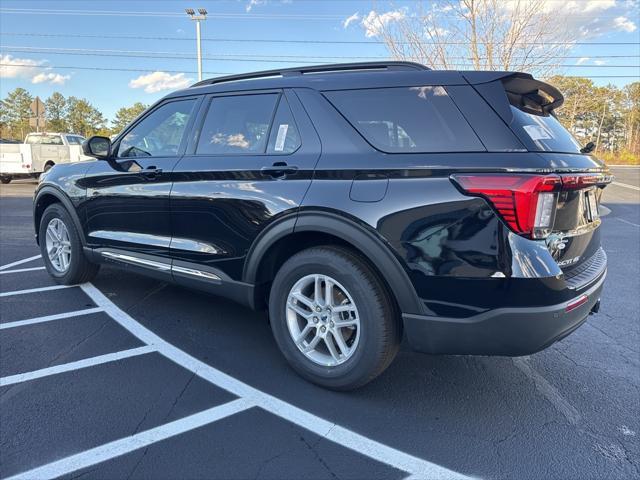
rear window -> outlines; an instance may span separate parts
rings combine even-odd
[[[526,112],[512,105],[511,108],[513,115],[513,120],[511,126],[520,137],[528,140],[540,151],[545,151],[563,153],[580,153],[581,146],[553,115],[540,115]]]
[[[485,151],[484,147],[453,102],[444,88],[440,86],[422,86],[418,87],[384,88],[324,92],[325,95],[369,143],[381,151],[395,153]]]
[[[24,143],[31,144],[35,144],[56,145],[63,145],[62,138],[58,135],[28,135]]]

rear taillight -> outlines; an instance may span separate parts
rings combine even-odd
[[[480,196],[488,200],[503,219],[514,232],[533,238],[544,238],[550,234],[554,223],[558,192],[562,186],[562,181],[559,175],[503,174],[456,174],[451,177],[465,193]]]

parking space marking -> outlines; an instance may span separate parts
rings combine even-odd
[[[41,258],[41,255],[37,255],[35,256],[29,257],[24,259],[7,264],[0,266],[0,271],[6,270],[12,267],[16,266],[33,261],[37,259]]]
[[[237,399],[232,401],[183,418],[88,450],[10,477],[4,480],[23,480],[56,478],[71,472],[79,470],[117,457],[161,441],[204,426],[254,407],[252,403],[245,399]]]
[[[570,424],[577,425],[580,421],[582,417],[576,408],[571,405],[560,393],[555,387],[551,384],[529,364],[528,357],[512,358],[512,360],[515,366],[531,380],[533,381],[537,391],[548,400],[557,411],[563,415]]]
[[[616,182],[612,182],[612,184],[617,186],[635,190],[640,191],[640,187],[635,186],[624,183]]]
[[[434,479],[470,479],[465,475],[391,447],[364,436],[302,409],[253,387],[199,360],[169,343],[136,321],[112,302],[91,283],[81,285],[82,290],[113,319],[144,343],[155,346],[158,352],[170,360],[215,385],[226,390],[279,417],[364,456],[406,472],[414,477]],[[56,476],[70,473],[78,468],[70,470],[57,470]],[[98,456],[92,465],[101,461]],[[126,453],[124,449],[121,454]]]
[[[44,266],[40,267],[35,267],[19,269],[11,270],[0,271],[0,275],[9,274],[19,273],[35,271],[41,270],[45,270]]]
[[[152,345],[145,345],[145,346],[93,357],[77,361],[45,368],[29,372],[4,377],[0,378],[0,387],[11,385],[62,373],[90,367],[145,354],[155,352],[156,348]]]
[[[637,224],[633,222],[627,220],[619,217],[613,217],[620,221],[627,224],[632,225],[630,226],[640,227],[640,224]]]
[[[85,309],[73,311],[57,314],[16,321],[3,323],[0,323],[0,330],[13,328],[57,320],[96,313],[104,311],[101,307],[95,307],[93,308]]]
[[[53,286],[43,287],[21,290],[16,291],[4,292],[0,293],[0,297],[6,297],[10,296],[28,294],[61,289],[72,288],[75,286],[61,285],[55,285]]]

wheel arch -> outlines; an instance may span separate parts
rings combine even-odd
[[[33,214],[36,244],[39,244],[39,232],[40,222],[43,213],[47,207],[55,203],[59,203],[66,209],[73,221],[80,238],[82,245],[86,245],[84,234],[80,220],[71,200],[62,192],[52,186],[45,186],[38,191],[34,199]]]
[[[296,216],[284,219],[264,231],[251,248],[244,266],[243,281],[256,285],[255,307],[260,307],[271,279],[279,267],[288,258],[302,249],[325,244],[341,245],[358,252],[376,272],[394,298],[401,312],[422,312],[421,304],[407,273],[391,250],[371,227],[359,223],[355,220],[331,212],[305,211]]]

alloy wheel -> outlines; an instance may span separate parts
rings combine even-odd
[[[355,302],[345,287],[330,276],[320,274],[306,275],[296,282],[289,292],[286,308],[286,317],[289,334],[299,350],[310,360],[322,366],[334,366],[342,364],[352,357],[357,348],[360,336],[360,319]]]
[[[46,250],[51,264],[56,271],[60,273],[65,273],[69,268],[71,261],[71,244],[68,229],[62,220],[58,218],[54,218],[47,224],[46,235]]]

